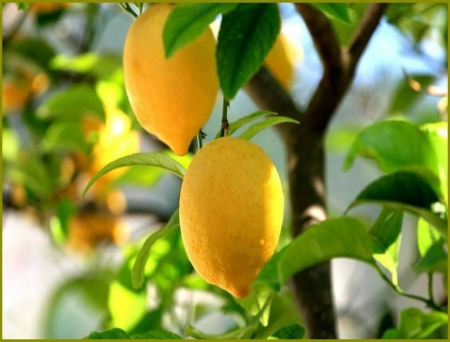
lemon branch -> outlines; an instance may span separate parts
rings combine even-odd
[[[138,15],[135,13],[128,3],[118,3],[121,8],[126,12],[130,14],[135,18],[137,18]]]
[[[224,96],[223,103],[222,117],[221,124],[221,132],[220,136],[223,137],[228,135],[229,127],[229,125],[227,117],[227,111],[229,106],[229,102]]]

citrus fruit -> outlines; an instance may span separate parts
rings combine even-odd
[[[218,83],[215,60],[215,50],[216,42],[209,28],[197,39],[178,50],[169,58],[165,57],[163,42],[163,31],[166,20],[174,6],[167,4],[157,4],[152,6],[135,20],[128,31],[124,47],[123,62],[126,91],[136,117],[144,129],[155,135],[172,149],[177,155],[184,155],[188,150],[190,143],[208,119],[213,109],[218,91]]]
[[[281,229],[283,217],[284,200],[280,178],[274,165],[262,148],[255,144],[242,139],[224,137],[210,142],[197,153],[188,168],[182,184],[180,199],[180,221],[181,233],[187,254],[195,269],[207,282],[218,286],[238,298],[245,297],[250,291],[250,285],[257,276],[260,270],[273,254],[277,245]]]
[[[287,90],[291,90],[294,79],[295,69],[295,65],[300,60],[302,53],[300,49],[293,44],[282,34],[280,34],[266,58],[265,64],[270,71],[280,84]]]

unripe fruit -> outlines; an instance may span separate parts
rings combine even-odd
[[[239,298],[249,295],[251,284],[261,269],[274,253],[279,239],[283,217],[284,200],[280,178],[273,163],[263,150],[255,144],[242,139],[226,137],[212,141],[200,150],[189,165],[182,184],[180,202],[180,222],[182,237],[187,254],[195,269],[207,282],[218,286]]]
[[[197,39],[177,51],[166,60],[162,35],[166,20],[174,6],[167,4],[157,4],[152,6],[135,20],[131,26],[126,38],[123,59],[126,90],[132,107],[136,117],[145,130],[155,135],[172,149],[177,155],[185,155],[192,140],[206,122],[212,112],[218,91],[218,83],[215,60],[215,50],[216,42],[209,28]]]

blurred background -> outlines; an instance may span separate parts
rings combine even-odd
[[[158,241],[152,250],[146,271],[146,289],[134,290],[131,285],[130,270],[137,252],[147,236],[165,223],[177,207],[181,181],[174,176],[149,167],[123,168],[102,177],[81,201],[81,193],[91,176],[109,162],[122,156],[142,151],[163,151],[175,157],[163,144],[142,130],[133,115],[124,88],[121,57],[126,34],[134,18],[117,4],[34,4],[22,11],[13,3],[3,3],[2,8],[3,30],[2,89],[3,233],[2,237],[3,275],[3,339],[81,338],[96,330],[117,327],[137,332],[159,326],[182,335],[186,325],[208,334],[218,334],[240,325],[237,305],[223,292],[208,285],[195,275],[184,253],[178,232]],[[393,4],[376,31],[361,61],[352,87],[336,114],[327,136],[327,197],[330,217],[340,216],[364,186],[382,174],[373,161],[358,159],[351,170],[343,172],[343,162],[353,139],[362,127],[385,117],[403,116],[416,123],[436,122],[447,116],[447,4]],[[382,331],[396,323],[400,309],[421,304],[395,295],[372,268],[351,260],[333,259],[333,288],[341,338],[377,338]],[[289,79],[285,85],[301,107],[306,105],[321,77],[322,68],[307,29],[291,4],[279,4],[283,20],[282,42],[284,54],[269,57],[265,63],[273,73]],[[410,265],[418,258],[415,234],[416,217],[405,215],[398,277],[401,286],[410,293],[422,294],[427,292],[426,275],[416,277]],[[272,158],[283,180],[287,198],[286,157],[282,142],[274,130],[265,130],[254,139]],[[258,109],[243,91],[231,103],[228,119],[233,121]],[[209,142],[220,128],[222,99],[219,93],[213,114],[203,130]],[[379,207],[365,206],[350,213],[370,225],[380,213]],[[355,27],[335,21],[334,25],[344,46]],[[289,241],[290,212],[287,205],[281,245]],[[436,301],[446,301],[441,278],[434,280]],[[361,16],[366,4],[355,4],[350,8],[356,23]],[[187,167],[192,157],[191,153],[177,159]],[[284,290],[283,301],[290,302],[290,294]],[[211,26],[217,31],[219,20]]]

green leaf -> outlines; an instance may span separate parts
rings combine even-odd
[[[143,333],[139,334],[135,334],[130,337],[133,339],[180,339],[182,338],[178,335],[171,332],[160,330],[152,330],[154,331],[150,331]]]
[[[84,134],[80,122],[72,121],[56,121],[51,124],[41,142],[41,146],[44,152],[67,151],[67,150],[74,151],[78,151],[88,154],[88,146],[85,141]]]
[[[369,234],[375,237],[382,244],[384,248],[387,248],[393,244],[397,239],[400,233],[402,224],[403,216],[402,211],[388,208],[383,208],[382,212],[370,230]]]
[[[282,328],[273,334],[273,338],[274,337],[278,339],[302,339],[305,335],[306,329],[299,324],[300,323],[295,323]]]
[[[317,8],[329,16],[330,16],[339,20],[347,24],[353,24],[353,22],[349,14],[349,9],[347,4],[335,3],[311,3],[311,5]]]
[[[218,43],[216,53],[216,58],[219,81],[222,90],[225,97],[230,100],[234,98],[241,87],[258,71],[275,42],[281,27],[281,20],[277,4],[266,4],[240,4],[235,11],[224,15],[222,21],[218,39]]]
[[[448,203],[448,123],[446,122],[427,124],[420,127],[421,131],[426,135],[430,142],[433,147],[436,156],[437,162],[436,167],[439,178],[441,185],[441,192],[443,193],[446,203]]]
[[[47,119],[61,117],[72,119],[80,118],[84,114],[88,113],[96,115],[103,120],[105,116],[102,102],[96,93],[94,88],[85,84],[78,84],[56,93],[48,97],[42,105],[38,108],[37,113],[38,117],[42,119]]]
[[[446,217],[441,217],[432,210],[440,200],[434,190],[424,178],[412,172],[397,172],[392,174],[379,178],[367,186],[350,205],[348,210],[358,205],[369,203],[375,203],[394,208],[411,212],[422,217],[437,228],[444,237],[447,238],[447,221]]]
[[[256,123],[249,127],[246,131],[241,134],[239,138],[247,140],[253,139],[252,138],[263,130],[275,125],[283,123],[294,123],[298,124],[300,123],[296,120],[287,117],[279,116],[281,117],[276,116],[278,117],[269,117],[260,122]]]
[[[423,257],[434,244],[439,241],[440,235],[438,231],[424,219],[421,216],[418,221],[417,236],[418,248],[420,256]]]
[[[86,338],[89,339],[129,339],[131,338],[126,332],[121,329],[117,328],[113,328],[113,329],[102,332],[93,332]]]
[[[126,156],[118,159],[108,164],[95,174],[89,182],[82,194],[83,198],[84,196],[95,181],[108,172],[121,167],[139,165],[144,165],[162,168],[173,173],[181,178],[183,178],[185,171],[182,165],[167,155],[163,153],[157,152],[149,152],[147,153],[138,153]]]
[[[270,307],[269,320],[267,326],[263,326],[260,324],[252,335],[252,339],[266,339],[280,329],[284,327],[298,322],[300,318],[296,305],[291,293],[288,289],[284,288],[279,292],[275,293]]]
[[[24,11],[25,11],[29,8],[30,4],[31,3],[27,3],[19,2],[21,3],[16,3],[18,9]]]
[[[295,238],[288,246],[286,251],[281,258],[278,267],[282,285],[292,276],[298,272],[316,264],[338,257],[356,259],[373,265],[374,261],[372,257],[372,246],[371,241],[365,227],[358,220],[348,217],[340,217],[342,218],[330,219],[312,226],[302,234]]]
[[[168,17],[164,27],[163,36],[166,58],[170,57],[179,49],[201,36],[202,33],[207,29],[209,24],[220,14],[224,14],[228,13],[236,8],[237,4],[231,3],[200,3],[196,4],[192,3],[186,3],[182,4],[178,4],[173,10]]]
[[[369,233],[374,239],[374,258],[386,268],[391,274],[391,280],[394,285],[398,284],[397,270],[398,262],[398,255],[400,243],[400,235],[403,218],[403,211],[389,208],[383,208],[383,209],[374,225],[370,230]]]
[[[444,249],[442,240],[431,246],[425,255],[414,265],[414,269],[416,273],[427,272],[439,272],[447,275],[448,269],[448,256]]]
[[[176,210],[165,227],[149,236],[140,250],[133,266],[132,273],[132,281],[134,288],[140,288],[144,281],[144,273],[146,264],[149,257],[151,248],[155,242],[177,228],[179,228],[179,214],[178,210]]]
[[[256,282],[263,282],[272,287],[274,290],[279,291],[281,287],[280,281],[278,273],[278,265],[281,259],[289,246],[285,246],[283,249],[275,253],[271,258],[264,266],[261,270],[257,277]]]
[[[91,52],[75,56],[57,55],[48,63],[53,70],[58,70],[75,72],[81,74],[87,74],[97,78],[108,79],[118,70],[122,70],[122,60],[119,56],[111,54],[100,54]]]
[[[440,174],[439,167],[439,159],[429,138],[420,128],[413,124],[406,121],[392,120],[378,121],[367,127],[362,131],[354,142],[347,157],[343,168],[347,170],[352,166],[354,161],[357,156],[361,156],[375,159],[379,164],[382,170],[388,173],[407,170],[413,171],[425,177],[435,189],[439,191],[439,178]]]
[[[245,297],[241,299],[236,299],[236,302],[249,312],[253,316],[264,326],[267,326],[269,318],[270,311],[270,307],[273,297],[275,293],[274,289],[263,282],[255,281],[251,287],[251,293]]]
[[[412,308],[401,311],[400,324],[398,330],[398,334],[397,338],[406,339],[422,339],[427,337],[437,329],[442,326],[448,324],[448,316],[446,313],[438,312],[425,313],[418,309],[414,308]]]
[[[277,113],[270,111],[263,110],[261,111],[257,111],[243,117],[233,122],[229,123],[229,134],[231,135],[240,128],[245,125],[253,121],[258,119],[262,116],[268,115],[267,116],[277,115]],[[216,135],[215,138],[216,139],[220,138],[221,131],[219,130]]]

